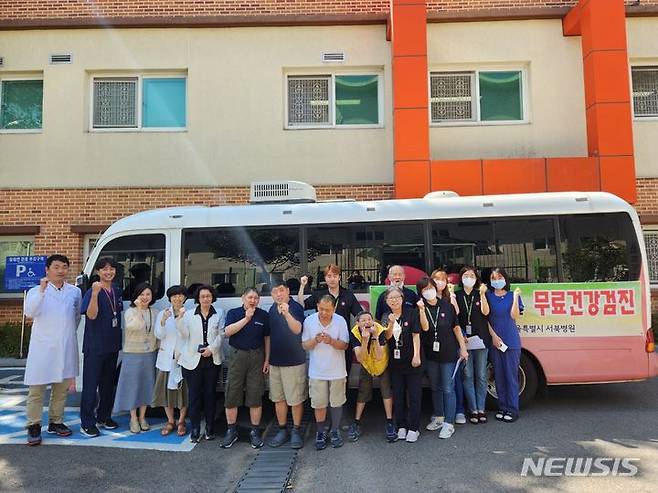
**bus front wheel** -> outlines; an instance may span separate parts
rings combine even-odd
[[[533,361],[526,353],[522,352],[520,357],[519,372],[519,403],[520,407],[524,407],[530,403],[536,395],[539,387],[539,375],[538,370]],[[487,377],[488,381],[487,388],[487,397],[486,404],[487,408],[492,410],[497,409],[497,397],[493,365],[489,362],[487,366]]]

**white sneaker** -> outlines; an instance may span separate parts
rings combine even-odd
[[[406,442],[411,443],[413,443],[417,441],[420,434],[420,432],[418,431],[409,430],[407,433],[406,438]]]
[[[435,431],[439,429],[440,429],[443,424],[444,420],[444,416],[432,416],[431,420],[427,426],[426,427],[427,430],[431,431]]]
[[[450,438],[454,433],[455,430],[453,425],[449,423],[444,423],[439,433],[439,438],[444,439]]]
[[[465,424],[466,422],[466,418],[464,414],[460,413],[458,413],[457,415],[456,413],[455,423],[458,424]]]
[[[404,428],[400,428],[398,431],[398,440],[405,440],[407,436],[407,430]]]

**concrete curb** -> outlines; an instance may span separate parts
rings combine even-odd
[[[0,368],[7,367],[25,367],[26,365],[26,359],[11,358],[0,358]]]

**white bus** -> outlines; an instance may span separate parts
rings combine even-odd
[[[645,250],[638,216],[630,205],[610,193],[554,193],[467,197],[447,196],[365,202],[275,203],[242,206],[182,207],[144,211],[116,221],[101,235],[82,272],[91,277],[94,263],[99,257],[112,256],[118,263],[117,283],[124,288],[124,300],[129,299],[131,287],[145,279],[156,288],[159,308],[166,304],[165,288],[177,283],[192,287],[201,283],[214,285],[218,294],[217,305],[226,310],[239,306],[242,289],[253,285],[261,292],[261,308],[270,307],[269,287],[274,279],[287,279],[294,295],[301,275],[310,275],[312,288],[322,287],[322,269],[331,262],[343,267],[343,285],[352,288],[365,308],[369,306],[369,287],[383,284],[388,266],[398,264],[429,273],[439,266],[454,274],[464,265],[472,265],[486,273],[487,268],[500,265],[506,269],[514,286],[520,286],[526,309],[520,321],[523,349],[520,370],[521,402],[526,404],[543,385],[641,380],[658,375],[658,363],[650,327],[650,294]]]

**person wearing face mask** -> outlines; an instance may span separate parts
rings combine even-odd
[[[482,311],[482,299],[487,290],[486,284],[482,284],[476,270],[470,266],[464,266],[460,272],[462,289],[456,293],[456,300],[460,309],[459,314],[459,323],[463,334],[467,341],[470,337],[478,337],[482,340],[483,348],[469,350],[469,358],[464,366],[462,379],[465,397],[470,410],[469,421],[473,424],[486,423],[485,403],[487,390],[487,366],[488,350],[491,346],[491,339],[486,318]]]
[[[389,268],[388,275],[388,279],[391,286],[395,286],[403,292],[403,304],[406,308],[415,309],[418,296],[413,290],[409,289],[404,286],[405,278],[405,272],[403,267],[399,265],[394,265]],[[375,319],[382,322],[385,326],[382,316],[385,312],[389,310],[385,301],[386,295],[386,291],[379,296],[377,301],[375,315]]]
[[[389,369],[393,390],[393,401],[395,421],[398,428],[398,440],[404,440],[409,443],[417,442],[420,433],[419,429],[422,392],[422,369],[419,314],[417,309],[405,306],[402,289],[392,285],[385,293],[385,300],[388,310],[383,316],[386,326],[386,335],[389,357]]]
[[[433,271],[430,277],[433,279],[438,289],[438,297],[448,299],[459,316],[460,311],[457,303],[453,285],[449,283],[447,272],[444,269],[440,268]],[[463,369],[460,365],[455,378],[456,414],[455,423],[460,425],[466,423],[464,403],[464,393],[462,381]],[[438,429],[441,425],[440,417],[435,420],[433,415],[433,421],[428,425],[429,429]]]
[[[523,312],[524,307],[520,296],[521,292],[518,287],[511,293],[509,279],[505,270],[499,267],[491,269],[490,280],[490,285],[494,292],[486,291],[486,299],[482,298],[482,312],[489,317],[490,332],[495,349],[490,354],[493,366],[498,400],[498,409],[495,419],[506,422],[515,422],[519,416],[519,391],[518,372],[521,350],[521,342],[518,328],[516,322]]]
[[[421,339],[424,356],[424,363],[431,385],[434,414],[431,424],[437,421],[434,417],[444,415],[444,420],[440,427],[439,438],[445,439],[450,437],[454,432],[456,412],[455,380],[453,376],[454,369],[458,359],[468,360],[468,355],[459,325],[456,312],[448,296],[437,297],[437,285],[430,277],[424,277],[417,282],[417,289],[423,298],[418,303],[421,330]]]
[[[257,289],[250,287],[242,293],[242,306],[229,310],[226,317],[225,334],[229,339],[230,353],[227,382],[225,392],[225,410],[228,427],[221,444],[222,448],[229,448],[238,440],[237,427],[238,408],[244,403],[249,408],[251,423],[250,442],[253,449],[263,447],[263,442],[260,426],[262,414],[262,398],[264,391],[264,378],[269,372],[270,334],[268,313],[257,306],[260,299]]]

